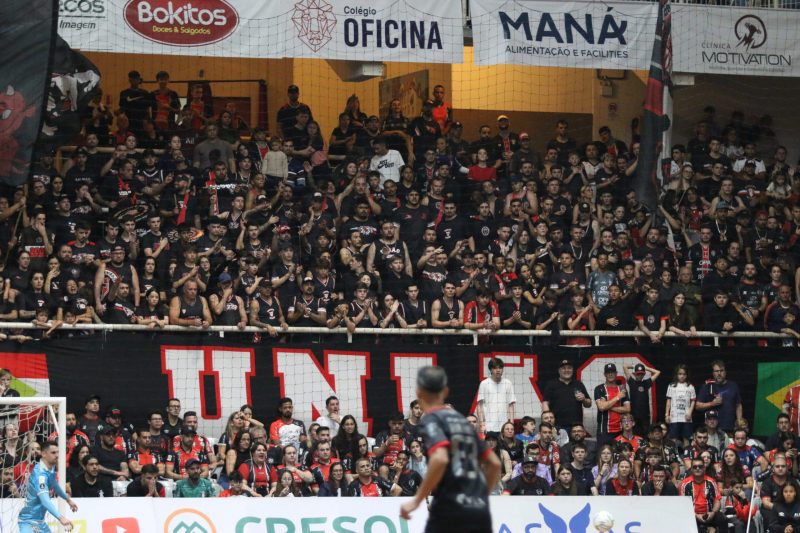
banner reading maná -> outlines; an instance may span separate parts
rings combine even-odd
[[[62,2],[58,32],[74,47],[85,51],[265,58],[297,57],[365,61],[461,63],[463,50],[463,26],[460,1],[456,0],[321,0],[98,0],[94,2]],[[76,4],[85,5],[85,9],[74,8]]]
[[[561,67],[625,69],[647,69],[649,64],[658,7],[654,2],[554,2],[534,0],[470,0],[475,50],[475,62],[480,65],[509,64]]]

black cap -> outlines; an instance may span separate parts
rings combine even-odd
[[[260,281],[258,286],[261,288],[273,288],[272,283],[270,279],[265,278]]]
[[[183,426],[181,429],[180,434],[183,436],[194,436],[196,435],[196,431],[191,428],[187,426]]]
[[[710,410],[706,412],[705,417],[706,419],[711,418],[719,418],[718,411],[714,410]]]
[[[565,366],[573,366],[573,363],[570,361],[566,359],[563,359],[560,363],[559,368]]]
[[[613,363],[607,363],[604,367],[604,374],[606,374],[612,372],[616,373],[617,371],[616,365]]]
[[[84,403],[88,403],[94,400],[96,400],[99,402],[101,401],[101,397],[99,395],[95,394],[88,396]]]
[[[643,374],[646,372],[645,367],[642,363],[639,363],[634,366],[634,373],[637,374]]]
[[[192,459],[187,460],[185,464],[185,468],[187,469],[195,465],[201,465],[200,461],[196,459],[192,458]]]
[[[426,366],[419,369],[417,376],[417,386],[426,391],[433,393],[438,393],[442,391],[446,388],[448,383],[447,376],[444,369],[440,367],[430,366]]]
[[[110,426],[105,426],[101,429],[100,433],[103,434],[116,434],[118,430],[114,427],[109,425]]]
[[[113,406],[106,410],[105,417],[121,417],[122,413],[120,409],[115,406]]]
[[[525,456],[522,461],[522,464],[537,463],[538,463],[538,458],[534,456]]]

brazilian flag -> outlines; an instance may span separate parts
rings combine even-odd
[[[758,363],[758,380],[756,397],[754,433],[760,435],[771,435],[775,430],[775,422],[777,415],[781,412],[785,395],[790,388],[800,383],[796,362]]]

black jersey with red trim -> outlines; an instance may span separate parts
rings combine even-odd
[[[598,434],[610,434],[622,432],[621,423],[621,415],[611,410],[604,411],[598,409],[597,418]],[[607,401],[615,398],[619,395],[622,388],[618,385],[609,385],[604,383],[595,387],[594,394],[594,400],[602,399]],[[628,395],[616,405],[622,405],[629,403]]]
[[[473,529],[484,524],[491,526],[486,480],[480,465],[480,459],[492,451],[484,441],[479,439],[474,427],[458,412],[450,408],[444,407],[427,412],[422,418],[420,424],[425,446],[429,456],[442,447],[448,450],[450,459],[442,479],[433,493],[434,498],[430,508],[429,523],[443,526],[448,525],[450,531]]]

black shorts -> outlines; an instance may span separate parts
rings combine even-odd
[[[491,516],[488,512],[484,515],[476,516],[471,516],[472,520],[467,521],[464,516],[445,516],[439,517],[430,515],[424,533],[493,533],[491,522]]]

